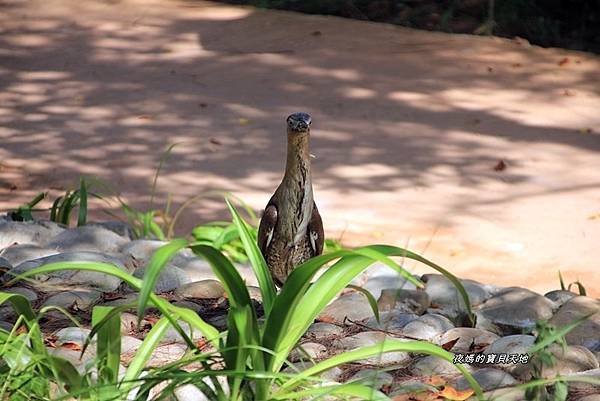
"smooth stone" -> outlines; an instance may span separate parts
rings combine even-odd
[[[250,298],[255,300],[259,302],[262,302],[262,293],[260,287],[256,286],[249,285],[247,288]]]
[[[425,284],[425,292],[429,295],[432,307],[446,306],[460,310],[465,310],[465,304],[458,290],[450,280],[441,274],[425,274],[420,278]],[[468,294],[471,306],[476,306],[481,304],[492,295],[493,288],[473,280],[464,279],[460,281]]]
[[[164,400],[167,401],[210,401],[212,398],[207,397],[195,386],[191,384],[187,384],[178,387],[174,390],[175,400]],[[217,376],[217,380],[222,388],[224,389],[225,394],[228,394],[229,390],[228,382],[226,377],[222,376]],[[201,380],[206,383],[208,387],[214,390],[214,385],[211,380],[207,377]],[[152,399],[158,399],[156,396]]]
[[[373,369],[364,369],[357,372],[349,378],[347,382],[357,382],[363,385],[373,388],[380,389],[385,386],[391,386],[394,380],[392,375],[384,371]]]
[[[372,329],[381,330],[392,332],[400,333],[407,324],[417,319],[419,316],[415,314],[405,312],[399,309],[395,309],[389,312],[384,312],[380,313],[380,322],[377,321],[374,315],[366,321],[365,325]]]
[[[432,314],[428,314],[419,317],[405,326],[402,330],[402,334],[410,338],[425,340],[431,340],[436,336],[441,334],[455,327],[450,320],[442,315]]]
[[[334,347],[340,348],[347,351],[382,343],[385,339],[394,339],[384,333],[377,331],[366,331],[347,337],[341,339],[334,342]],[[357,363],[369,364],[381,366],[386,365],[404,365],[409,362],[411,358],[408,352],[397,351],[399,352],[395,352],[381,353],[380,355],[371,357],[357,361]],[[394,340],[404,341],[406,340],[394,338],[396,339]]]
[[[170,326],[165,333],[163,337],[160,341],[161,343],[170,342],[185,343],[184,339],[181,335],[174,327]],[[183,331],[190,339],[195,340],[201,339],[203,337],[202,332],[197,329],[191,328],[189,324],[182,320],[178,320],[179,325]]]
[[[301,361],[284,365],[285,367],[282,372],[288,374],[296,374],[313,366],[314,366],[313,362],[308,360],[303,360]],[[325,371],[318,376],[325,381],[335,382],[339,381],[344,372],[341,368],[336,366],[332,368]]]
[[[46,282],[48,284],[55,284],[92,287],[105,291],[115,291],[122,282],[119,278],[107,274],[96,272],[77,270],[65,270],[37,276],[38,280]],[[126,271],[125,267],[119,259],[95,252],[66,252],[37,259],[24,262],[15,267],[2,278],[5,279],[7,275],[17,275],[28,271],[46,264],[60,262],[97,262],[110,264],[123,271]]]
[[[393,397],[410,393],[416,394],[426,392],[437,392],[438,388],[430,384],[424,383],[418,380],[410,379],[398,383],[394,383],[390,392],[389,396]]]
[[[9,322],[4,321],[0,321],[0,329],[2,329],[9,332],[12,331],[14,324]]]
[[[205,321],[216,328],[220,331],[222,331],[227,330],[228,326],[228,320],[227,315],[223,314],[224,315],[218,315],[205,319]]]
[[[72,364],[78,372],[82,375],[94,369],[95,367],[95,347],[88,347],[82,358],[81,351],[58,347],[56,348],[48,348],[49,354],[66,360]]]
[[[225,296],[225,291],[220,281],[209,279],[200,281],[188,283],[180,287],[175,290],[175,295],[185,298],[206,299],[216,299]]]
[[[460,372],[453,363],[432,355],[428,355],[418,359],[411,364],[409,368],[410,372],[415,375],[421,376],[444,375],[449,375],[460,374]],[[467,370],[472,371],[471,365],[463,365]]]
[[[333,337],[338,337],[342,335],[344,331],[342,327],[329,323],[322,322],[318,322],[312,324],[305,333],[305,337],[310,338],[317,340],[327,339]]]
[[[512,387],[507,387],[505,388],[501,388],[484,392],[484,399],[492,401],[526,401],[525,390],[523,389]],[[478,401],[477,397],[474,395],[467,399],[467,401]]]
[[[325,307],[318,317],[318,319],[326,322],[342,324],[348,319],[355,321],[361,321],[375,315],[365,296],[359,293],[353,292],[341,296]]]
[[[87,310],[101,298],[102,294],[101,292],[95,290],[85,289],[83,288],[75,290],[62,292],[52,295],[44,302],[43,306],[55,306],[70,310]]]
[[[38,294],[34,291],[28,288],[22,287],[12,287],[8,288],[3,288],[1,292],[19,294],[23,296],[31,303],[35,302],[38,298]]]
[[[513,334],[519,334],[527,330],[534,328],[536,321],[551,319],[555,304],[547,298],[524,288],[516,287],[510,287],[503,290],[488,300],[476,311],[477,319],[476,327],[493,332],[501,336]]]
[[[190,278],[179,268],[173,265],[167,265],[162,269],[154,286],[154,293],[162,293],[172,291],[181,287],[191,282]],[[139,278],[143,278],[146,270],[146,266],[141,266],[134,271],[133,276]]]
[[[47,221],[16,222],[7,220],[0,220],[0,249],[8,247],[14,244],[33,244],[43,246],[53,237],[59,234],[65,230],[63,227],[53,222]]]
[[[12,266],[16,266],[26,261],[33,260],[60,253],[56,249],[43,247],[32,244],[17,244],[4,249],[2,255]]]
[[[121,354],[128,353],[133,351],[137,352],[137,351],[140,347],[142,345],[143,341],[139,339],[132,336],[125,335],[121,337]]]
[[[397,289],[407,289],[412,290],[416,289],[415,285],[410,282],[404,277],[391,268],[381,263],[378,262],[374,264],[360,276],[351,283],[358,285],[369,291],[376,300],[380,297],[383,290],[392,288]]]
[[[541,375],[542,378],[549,378],[558,375],[567,375],[575,373],[599,368],[599,364],[593,353],[583,346],[567,346],[565,352],[559,344],[553,344],[549,347],[548,351],[556,357],[554,366],[542,366]],[[532,361],[525,365],[518,365],[514,372],[516,377],[522,380],[528,380],[532,379],[534,372],[535,361]]]
[[[383,289],[377,302],[380,311],[390,311],[394,309],[400,309],[404,312],[414,313],[415,314],[420,315],[424,313],[430,305],[429,295],[425,291],[421,290],[393,289]]]
[[[120,253],[132,258],[142,264],[148,262],[156,251],[157,249],[169,243],[166,241],[143,239],[137,239],[139,240],[134,240],[127,243],[120,249]],[[174,255],[170,261],[171,264],[177,265],[181,263],[185,263],[189,258],[194,258],[194,255],[192,251],[188,249],[182,249]]]
[[[510,386],[518,384],[518,381],[508,373],[500,369],[490,368],[483,368],[474,371],[472,374],[474,378],[481,387],[483,391],[487,391]],[[456,383],[455,388],[461,391],[466,390],[471,388],[467,380],[462,376]]]
[[[554,302],[558,305],[561,306],[566,302],[577,295],[577,294],[570,291],[564,290],[552,290],[554,291],[547,292],[544,296]]]
[[[506,355],[515,354],[519,355],[528,353],[528,351],[533,345],[535,341],[535,337],[531,335],[520,335],[511,335],[499,338],[487,347],[483,352],[485,354],[508,354]],[[521,365],[508,363],[502,364],[496,363],[495,366],[502,368],[512,374]]]
[[[47,243],[47,247],[59,249],[64,252],[85,251],[108,253],[116,253],[125,243],[129,242],[128,239],[121,236],[103,227],[95,226],[82,226],[73,228],[66,230],[54,237]]]
[[[104,228],[116,233],[116,234],[129,240],[134,240],[134,233],[132,227],[127,223],[119,221],[104,221],[102,222],[89,222],[85,225],[90,226],[96,226]]]
[[[198,256],[192,256],[190,257],[183,257],[172,261],[172,264],[182,269],[192,282],[202,281],[208,279],[218,279],[208,262]],[[258,286],[257,279],[251,266],[243,264],[234,264],[235,268],[242,278],[246,285]]]
[[[327,355],[327,348],[323,345],[319,343],[308,342],[303,344],[302,344],[293,349],[288,358],[292,362],[297,362],[301,360],[309,359],[320,359]],[[302,350],[298,348],[302,346]]]
[[[139,332],[138,327],[138,316],[132,313],[126,312],[121,312],[121,335],[127,335],[137,333]],[[148,326],[149,326],[149,322],[143,318],[140,323],[140,330],[142,330]]]
[[[593,389],[597,389],[600,385],[600,368],[596,369],[593,369],[581,372],[574,373],[572,376],[595,380],[597,383],[592,383],[580,381],[573,381],[569,382],[569,387],[573,390],[581,390],[585,391]]]
[[[176,306],[192,310],[194,311],[201,316],[205,314],[210,308],[194,302],[185,300],[181,300],[171,303],[175,306]]]
[[[0,321],[4,321],[15,322],[16,318],[17,317],[14,309],[11,302],[10,301],[0,306]]]
[[[13,266],[10,261],[1,256],[0,257],[0,271],[3,272],[7,271],[13,268]]]
[[[154,350],[148,361],[145,366],[147,368],[155,367],[159,367],[178,360],[183,357],[187,350],[187,345],[180,343],[169,343],[167,344],[158,345]]]
[[[478,352],[483,349],[488,347],[492,343],[500,338],[499,336],[491,332],[475,328],[460,327],[450,329],[434,339],[435,343],[441,346],[457,339],[458,340],[449,351],[456,353],[461,353]],[[474,346],[475,350],[469,349]]]
[[[91,333],[91,329],[76,327],[66,327],[61,329],[57,330],[53,333],[53,337],[55,337],[55,343],[57,346],[61,346],[66,343],[74,343],[82,347],[90,333]],[[96,337],[92,338],[92,343],[95,343]]]
[[[581,296],[576,296],[564,303],[550,320],[549,323],[554,325],[558,328],[563,326],[583,316],[587,315],[596,311],[596,313],[580,324],[564,336],[568,345],[581,345],[592,351],[600,351],[600,302],[589,297]]]
[[[191,384],[187,384],[177,387],[174,391],[175,401],[210,401],[210,399],[197,387]]]
[[[128,304],[132,304],[132,308],[129,312],[136,310],[139,296],[138,292],[129,292],[124,294],[123,294],[117,298],[107,301],[103,302],[103,306],[109,306],[116,307]],[[149,306],[148,310],[157,310],[154,308]]]

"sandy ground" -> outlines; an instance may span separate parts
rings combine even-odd
[[[169,143],[179,142],[159,179],[160,205],[171,192],[175,206],[191,196],[215,189],[231,190],[258,209],[263,207],[282,176],[286,115],[303,110],[313,114],[312,151],[316,200],[323,216],[327,235],[351,245],[379,242],[406,246],[445,266],[458,275],[503,285],[523,285],[542,292],[558,287],[559,268],[567,281],[581,280],[592,295],[600,296],[600,59],[590,54],[532,47],[523,41],[426,32],[373,23],[221,5],[200,1],[136,0],[87,1],[63,0],[0,1],[0,211],[13,207],[48,189],[52,198],[73,185],[81,174],[98,176],[117,188],[132,205],[147,207],[153,174],[162,151]],[[203,199],[190,208],[181,220],[180,234],[201,222],[227,217],[222,200]],[[506,168],[495,168],[502,159]]]

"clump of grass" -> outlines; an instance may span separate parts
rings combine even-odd
[[[77,226],[85,225],[87,221],[88,205],[88,195],[99,196],[94,193],[89,193],[90,183],[84,177],[80,178],[79,188],[74,190],[67,190],[65,194],[57,197],[54,201],[49,209],[37,209],[34,207],[47,197],[47,193],[41,192],[29,202],[20,206],[15,210],[9,211],[8,216],[15,221],[30,221],[34,220],[33,212],[45,212],[49,211],[49,220],[58,223],[69,226],[72,219],[72,213],[78,208]]]
[[[192,384],[210,400],[281,400],[333,396],[344,398],[388,400],[384,394],[368,386],[354,382],[344,384],[324,382],[318,375],[334,367],[385,353],[400,351],[433,355],[448,361],[453,361],[453,355],[441,348],[426,342],[387,339],[379,344],[340,354],[318,363],[301,372],[285,373],[281,370],[289,365],[288,356],[310,325],[328,303],[358,275],[375,262],[381,262],[392,268],[418,287],[424,285],[390,258],[398,256],[419,261],[437,270],[442,269],[428,260],[403,248],[383,245],[367,246],[351,250],[339,249],[311,259],[294,270],[278,294],[250,227],[228,201],[234,225],[259,283],[263,302],[264,320],[260,321],[245,284],[231,261],[213,246],[181,239],[174,239],[156,251],[147,266],[144,278],[140,280],[110,264],[93,262],[64,262],[48,264],[24,273],[17,279],[64,270],[82,270],[100,272],[116,276],[133,288],[139,290],[138,317],[142,318],[148,306],[156,306],[163,316],[153,327],[122,378],[117,375],[118,357],[117,323],[120,312],[129,306],[114,308],[103,307],[94,309],[92,336],[97,336],[97,381],[78,373],[67,363],[48,354],[40,337],[38,318],[31,310],[23,306],[27,301],[19,295],[4,295],[25,311],[27,329],[26,335],[36,339],[30,344],[24,342],[31,358],[42,365],[31,366],[27,377],[41,382],[38,400],[48,396],[51,383],[64,395],[86,400],[106,399],[104,395],[146,401],[152,390],[162,383],[168,384],[160,397],[166,396],[182,384]],[[162,269],[175,254],[186,247],[207,260],[226,290],[230,305],[226,332],[220,333],[191,310],[175,306],[153,293],[153,288]],[[144,369],[146,362],[169,326],[174,326],[188,344],[189,352],[181,360],[158,369]],[[214,351],[205,353],[179,325],[178,320],[201,332]],[[456,365],[481,400],[481,389],[463,365]],[[16,369],[7,364],[6,375],[23,377]],[[316,272],[331,263],[321,276],[315,278]],[[203,368],[190,371],[192,364],[199,364]]]

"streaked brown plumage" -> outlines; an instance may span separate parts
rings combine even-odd
[[[280,288],[294,268],[312,257],[322,253],[324,239],[322,221],[313,198],[311,178],[309,144],[311,117],[305,113],[294,113],[287,118],[287,158],[285,172],[283,179],[268,203],[260,223],[258,235],[258,245],[269,267],[272,277]]]

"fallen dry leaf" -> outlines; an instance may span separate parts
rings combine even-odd
[[[78,344],[73,342],[66,342],[60,345],[62,346],[60,347],[76,351],[81,351],[82,347]]]
[[[447,342],[441,345],[444,350],[449,351],[453,348],[455,344],[459,341],[460,337],[459,337],[455,339]]]
[[[595,214],[588,217],[588,220],[600,220],[600,213],[596,214]]]
[[[251,121],[245,118],[239,118],[238,121],[239,124],[242,125],[248,125],[250,122]]]
[[[494,166],[494,170],[500,172],[498,171],[503,171],[506,169],[507,165],[504,160],[499,160],[497,164]]]
[[[449,400],[456,401],[461,401],[465,400],[471,396],[475,392],[471,389],[461,391],[454,388],[452,386],[446,385],[443,389],[437,393],[436,392],[437,396],[442,397]]]
[[[590,128],[583,128],[579,129],[579,132],[585,134],[589,134],[593,132],[594,131]]]
[[[424,381],[425,384],[429,384],[438,387],[436,386],[441,386],[446,384],[446,380],[440,376],[434,375],[433,376],[427,377]]]
[[[559,61],[558,64],[561,68],[562,67],[569,63],[570,61],[571,60],[567,57],[565,57]]]

